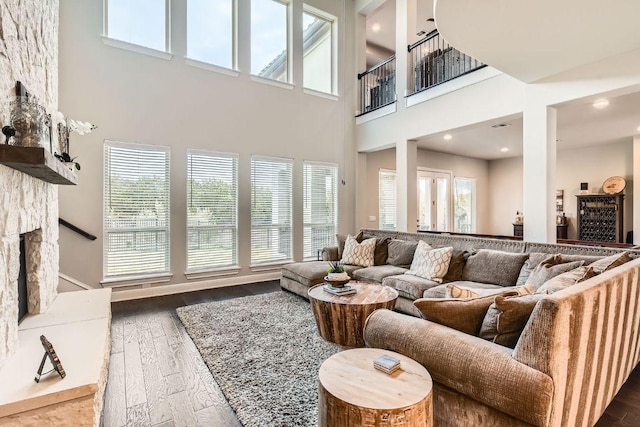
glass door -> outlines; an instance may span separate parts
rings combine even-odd
[[[451,198],[451,174],[446,172],[440,172],[425,170],[418,170],[418,230],[425,231],[450,231],[450,216],[451,212],[450,208]]]

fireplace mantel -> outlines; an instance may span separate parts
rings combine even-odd
[[[8,145],[0,145],[0,164],[10,167],[49,183],[65,185],[77,185],[77,174],[64,163],[55,158],[49,151],[42,147],[24,147]]]

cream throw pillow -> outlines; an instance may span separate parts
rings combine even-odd
[[[405,274],[413,275],[434,281],[434,282],[441,283],[448,270],[452,255],[453,247],[447,247],[434,249],[423,241],[419,241],[418,246],[414,255],[411,267]]]
[[[376,238],[372,238],[364,240],[360,243],[352,236],[348,234],[345,244],[341,260],[343,264],[354,265],[365,267],[370,267],[374,265],[374,255],[376,242]]]
[[[496,295],[508,292],[515,292],[519,295],[523,295],[532,294],[535,288],[534,284],[523,285],[525,286],[507,287],[501,287],[497,289],[469,288],[452,284],[448,284],[446,290],[446,298],[475,298],[492,295]]]

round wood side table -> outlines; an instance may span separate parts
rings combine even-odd
[[[308,293],[319,333],[325,340],[349,347],[365,347],[363,333],[365,321],[370,314],[377,309],[384,308],[392,310],[398,297],[398,292],[394,289],[374,283],[352,281],[348,284],[356,289],[357,293],[349,295],[333,295],[323,290],[324,283],[310,288]]]
[[[325,361],[319,369],[319,402],[318,406],[319,426],[324,427],[377,426],[433,427],[432,380],[427,370],[417,362],[410,358],[391,351],[371,348],[358,348],[344,351],[336,354]],[[373,368],[373,360],[383,354],[388,354],[401,360],[401,367],[390,375]]]

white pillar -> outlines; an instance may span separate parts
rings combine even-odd
[[[407,86],[407,70],[408,66],[407,62],[408,56],[407,52],[408,40],[408,25],[409,7],[408,3],[412,0],[396,0],[396,27],[395,31],[396,37],[396,77],[395,81],[396,87],[396,109],[399,111],[405,108],[404,98]],[[415,9],[413,9],[411,14],[415,13]]]
[[[557,113],[555,109],[528,99],[525,106],[523,117],[523,201],[524,223],[524,240],[528,241],[552,243],[556,242],[555,202],[556,180],[556,145]]]
[[[397,231],[413,232],[417,232],[417,200],[418,196],[417,191],[417,142],[414,140],[404,140],[396,143],[396,171]]]
[[[632,178],[633,182],[633,217],[632,222],[633,238],[633,242],[636,246],[640,244],[640,135],[635,135],[633,138],[633,174]],[[637,176],[638,180],[635,180]]]

